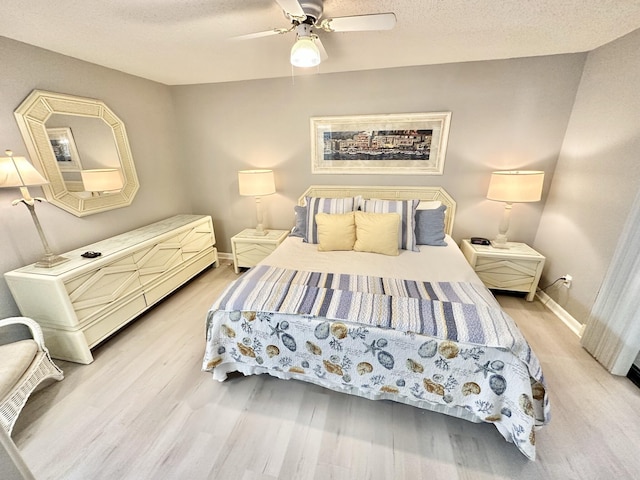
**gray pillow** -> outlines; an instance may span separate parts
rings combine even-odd
[[[306,229],[307,211],[306,206],[294,206],[295,220],[295,225],[291,232],[288,236],[295,237],[305,238]]]
[[[415,221],[416,244],[420,245],[441,246],[446,246],[445,237],[444,224],[446,205],[442,205],[435,209],[416,210]]]

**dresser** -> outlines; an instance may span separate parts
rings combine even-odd
[[[62,254],[71,260],[52,268],[41,268],[31,265],[3,274],[22,315],[33,318],[41,325],[49,351],[54,358],[87,364],[94,360],[90,350],[200,272],[218,262],[214,231],[211,217],[198,215],[178,215],[132,231]],[[87,251],[101,252],[97,258],[85,258],[80,255]]]
[[[472,244],[469,239],[463,239],[461,245],[461,249],[466,258],[487,288],[493,289],[526,293],[526,301],[533,301],[545,261],[545,257],[524,243],[508,242],[509,249],[497,248],[490,245],[480,245]]]
[[[232,250],[235,274],[239,273],[241,267],[248,268],[254,266],[272,252],[287,238],[289,231],[285,230],[268,230],[265,235],[255,235],[256,229],[246,229],[231,238]]]

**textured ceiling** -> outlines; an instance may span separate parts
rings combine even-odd
[[[118,70],[171,85],[219,82],[290,76],[293,70],[288,61],[289,50],[295,39],[294,33],[241,41],[230,39],[236,36],[290,25],[275,0],[2,0],[0,12],[0,35]],[[394,30],[382,32],[319,33],[329,56],[313,73],[323,73],[466,61],[509,58],[588,51],[607,43],[640,27],[640,0],[324,0],[324,18],[394,11],[398,19]],[[295,75],[304,73],[296,68]]]

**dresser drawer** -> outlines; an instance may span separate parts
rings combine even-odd
[[[87,344],[90,348],[114,333],[125,324],[133,319],[146,308],[145,298],[141,295],[119,303],[117,307],[114,306],[107,314],[102,317],[97,317],[93,323],[83,328],[83,332]]]
[[[134,255],[134,258],[138,268],[141,283],[146,290],[158,282],[169,272],[173,269],[178,267],[182,262],[182,255],[180,237],[177,235],[141,250]]]
[[[203,222],[202,223],[180,235],[180,240],[183,260],[186,261],[199,254],[199,253],[215,244],[215,235],[211,221]]]
[[[79,323],[91,322],[93,317],[100,317],[106,315],[112,309],[118,306],[122,299],[142,294],[142,288],[137,267],[132,254],[99,268],[65,280],[64,285]]]
[[[216,250],[210,246],[209,248],[189,258],[189,260],[182,262],[168,274],[161,276],[158,281],[144,286],[144,296],[149,307],[154,304],[196,275],[217,261]]]

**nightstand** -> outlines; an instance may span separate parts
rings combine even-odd
[[[527,293],[526,301],[533,301],[545,261],[545,257],[524,243],[508,242],[510,248],[506,249],[497,248],[490,246],[471,244],[470,240],[464,239],[461,244],[461,250],[470,264],[487,288],[494,289]]]
[[[282,243],[290,232],[286,230],[277,230],[269,229],[266,235],[259,236],[255,235],[255,229],[246,229],[231,238],[232,250],[235,274],[239,273],[240,267],[247,268],[255,265],[274,251],[276,247]]]

